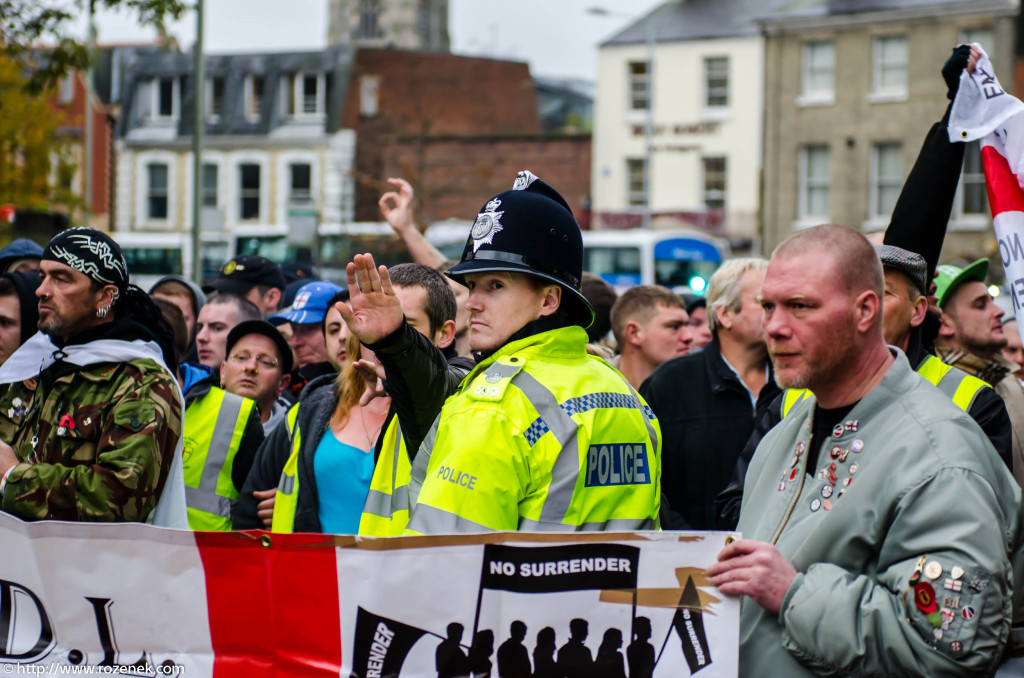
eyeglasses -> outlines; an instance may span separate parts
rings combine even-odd
[[[228,357],[228,361],[240,366],[247,366],[254,357],[259,367],[270,370],[279,367],[279,361],[276,359],[264,354],[254,356],[244,351],[243,353],[233,354]]]

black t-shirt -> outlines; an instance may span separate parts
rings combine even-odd
[[[818,465],[820,454],[825,442],[830,438],[835,427],[843,423],[843,420],[855,406],[857,402],[834,409],[826,409],[816,405],[813,415],[814,424],[808,454],[808,471],[813,474]]]

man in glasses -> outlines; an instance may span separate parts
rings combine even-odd
[[[184,466],[187,508],[190,528],[195,530],[218,531],[231,529],[231,510],[253,462],[256,452],[264,437],[263,423],[271,417],[276,398],[288,383],[293,356],[282,335],[268,322],[261,320],[247,320],[236,325],[227,335],[224,359],[217,374],[191,388],[186,395]]]

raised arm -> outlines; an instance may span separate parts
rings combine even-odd
[[[400,178],[389,178],[388,182],[397,190],[384,193],[378,203],[383,216],[405,243],[414,262],[426,265],[436,269],[446,261],[446,257],[426,240],[414,223],[412,206],[414,198],[414,192],[408,181]]]

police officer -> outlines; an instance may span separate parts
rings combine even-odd
[[[593,322],[593,310],[581,293],[582,241],[580,230],[566,202],[555,190],[528,172],[520,172],[513,188],[487,201],[472,227],[461,261],[446,274],[469,287],[470,345],[478,361],[476,367],[456,386],[439,350],[407,330],[385,266],[375,271],[371,255],[357,255],[347,268],[350,303],[338,307],[353,333],[378,355],[388,376],[402,374],[401,387],[389,390],[397,405],[413,413],[419,427],[402,425],[409,450],[423,440],[414,462],[410,492],[415,496],[408,531],[416,533],[478,532],[492,530],[558,531],[656,529],[660,494],[660,431],[653,413],[623,377],[598,358],[587,356],[585,328]]]

